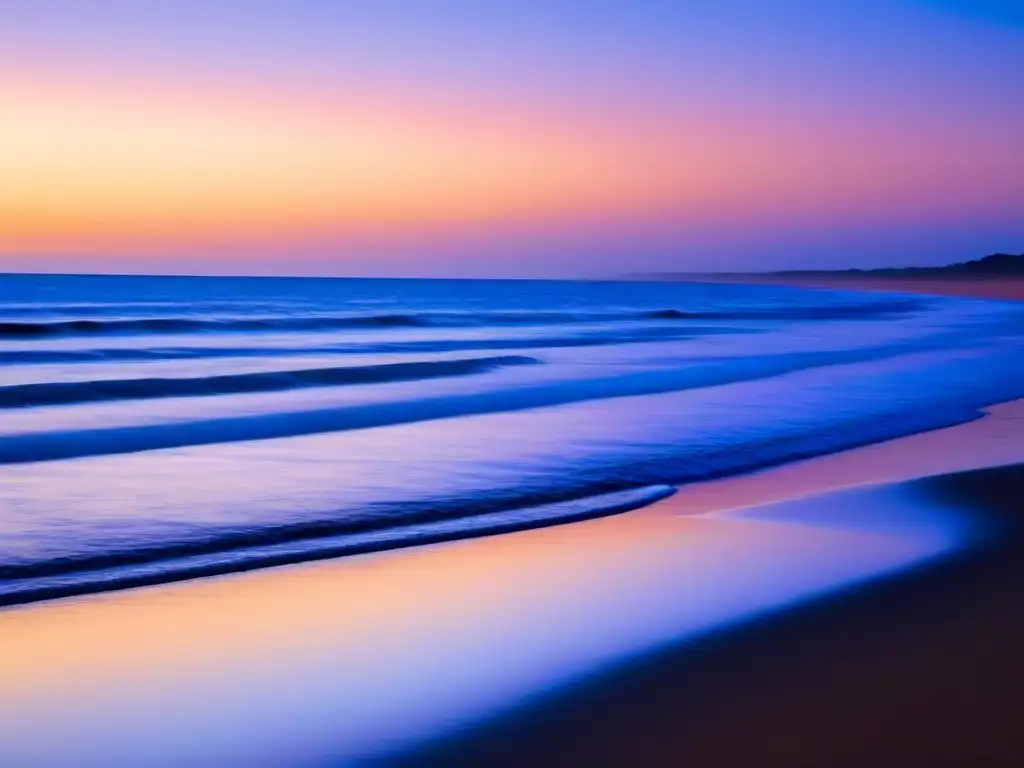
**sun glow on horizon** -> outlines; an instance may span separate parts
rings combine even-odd
[[[319,234],[364,236],[406,230],[422,233],[501,223],[525,223],[577,217],[638,214],[673,202],[697,174],[682,174],[682,156],[664,135],[648,143],[592,125],[504,121],[500,117],[433,114],[429,112],[245,102],[230,98],[168,98],[162,94],[36,87],[26,89],[5,88],[2,122],[0,205],[5,212],[0,228],[5,247],[31,250],[88,244],[135,247],[151,242],[228,242]]]
[[[1024,210],[1024,153],[1013,151],[1015,126],[1000,109],[980,108],[936,120],[931,105],[888,100],[866,101],[854,111],[840,101],[819,100],[814,92],[762,98],[726,90],[664,92],[615,89],[552,93],[460,88],[412,79],[319,82],[235,74],[201,80],[186,72],[71,70],[66,63],[44,68],[0,58],[0,263],[46,267],[54,254],[68,254],[63,268],[104,260],[134,269],[180,262],[185,271],[217,261],[246,273],[299,253],[318,254],[329,270],[431,270],[431,263],[455,271],[482,259],[488,269],[522,263],[526,272],[549,263],[571,269],[585,257],[632,260],[624,254],[710,248],[727,241],[734,250],[817,240],[826,249],[833,231],[855,246],[862,228],[880,236],[909,222],[923,232],[942,222],[963,221],[980,230]]]

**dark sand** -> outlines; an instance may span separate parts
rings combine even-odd
[[[955,557],[838,594],[644,658],[564,690],[472,732],[460,734],[399,761],[403,766],[710,766],[726,768],[824,766],[842,768],[961,766],[968,768],[1024,767],[1024,464],[1011,468],[978,470],[919,481],[939,496],[968,502],[975,515],[994,524],[995,533],[981,545]],[[1019,457],[1024,433],[1020,402],[995,408],[995,418],[839,454],[723,482],[739,507],[757,495],[764,501],[792,495],[804,477],[804,491],[947,470],[959,460],[965,468]],[[707,483],[660,505],[703,507],[723,486]]]
[[[654,656],[596,678],[473,733],[444,743],[407,764],[438,766],[706,766],[748,768],[755,766],[857,768],[884,766],[962,766],[966,768],[1024,767],[1024,542],[1020,523],[1024,516],[1024,467],[962,474],[930,482],[938,492],[970,496],[979,512],[1005,529],[985,546],[957,558],[863,587]]]

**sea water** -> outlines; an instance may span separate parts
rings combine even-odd
[[[969,420],[986,405],[1024,395],[1024,312],[1009,303],[723,284],[608,282],[145,277],[0,275],[0,603],[12,603],[555,523],[624,511],[664,496],[674,486]]]

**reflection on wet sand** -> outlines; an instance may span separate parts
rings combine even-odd
[[[483,719],[539,693],[628,656],[830,589],[919,561],[955,547],[964,530],[957,512],[922,506],[913,487],[856,492],[843,506],[812,499],[776,508],[775,520],[680,515],[685,499],[616,517],[526,532],[32,606],[0,612],[0,762],[7,765],[296,766],[328,759],[373,756]],[[887,526],[848,531],[840,518],[865,508],[884,511]],[[822,515],[836,517],[836,525],[820,526]]]

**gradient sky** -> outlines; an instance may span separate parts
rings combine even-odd
[[[0,270],[368,275],[603,276],[638,270],[763,269],[941,263],[1024,247],[1024,2],[1012,0],[198,0],[4,0],[0,5]]]

